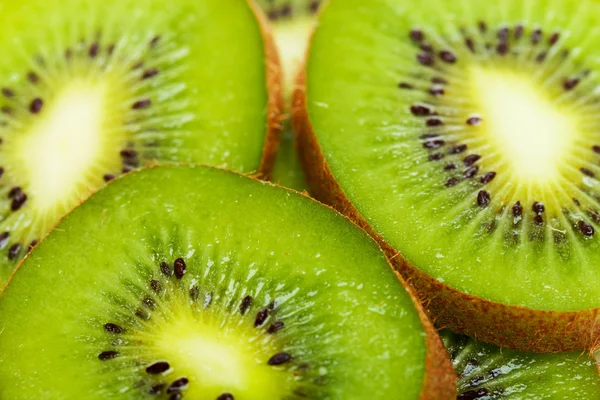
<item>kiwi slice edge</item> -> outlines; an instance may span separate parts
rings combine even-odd
[[[424,302],[427,311],[436,324],[485,342],[522,351],[538,352],[593,351],[600,348],[600,308],[590,308],[573,311],[545,310],[501,303],[466,293],[438,280],[420,269],[403,256],[400,250],[390,245],[359,211],[349,198],[331,170],[310,119],[307,83],[307,71],[315,36],[312,36],[304,69],[298,74],[293,103],[293,125],[297,135],[301,161],[311,193],[316,198],[347,216],[365,230],[380,243],[394,267],[416,291]],[[321,11],[325,13],[332,3],[328,2]],[[482,24],[478,29],[484,29]]]

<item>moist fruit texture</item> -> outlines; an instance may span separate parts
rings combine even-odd
[[[329,399],[416,398],[453,399],[456,395],[453,371],[439,336],[400,281],[375,243],[364,232],[338,214],[307,197],[233,173],[205,167],[155,167],[133,173],[113,182],[67,216],[21,265],[0,300],[0,398],[13,400],[39,398],[134,399]]]
[[[283,131],[275,165],[272,176],[272,181],[283,186],[299,190],[308,189],[297,152],[294,135],[289,116],[292,101],[291,97],[296,77],[301,69],[307,48],[309,38],[316,20],[316,15],[323,1],[317,0],[260,0],[256,3],[263,9],[273,29],[275,40],[282,64],[283,86],[287,106],[286,118],[282,121]]]
[[[280,77],[274,45],[263,34],[253,9],[243,0],[178,0],[166,7],[163,1],[108,0],[33,0],[25,2],[0,0],[0,46],[3,50],[0,65],[0,194],[0,284],[1,288],[16,264],[56,223],[60,217],[98,188],[116,176],[149,163],[168,161],[207,163],[268,176],[273,164],[278,135]]]
[[[593,348],[599,338],[600,235],[596,234],[600,221],[600,140],[597,114],[600,31],[592,28],[600,12],[600,4],[590,1],[545,0],[484,2],[468,0],[458,2],[382,0],[365,3],[359,0],[341,0],[329,3],[322,11],[295,103],[295,122],[300,135],[303,160],[314,195],[350,216],[379,239],[396,266],[421,295],[438,324],[489,342],[526,350],[551,351]]]
[[[534,399],[570,400],[575,399],[600,399],[600,377],[596,360],[586,354],[576,353],[537,354],[499,348],[446,330],[440,333],[447,347],[459,378],[457,385],[458,393],[457,400]]]

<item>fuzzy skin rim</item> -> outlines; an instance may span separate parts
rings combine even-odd
[[[524,307],[508,305],[487,300],[461,292],[435,279],[413,265],[379,235],[353,205],[335,179],[322,152],[308,115],[305,70],[299,75],[294,95],[293,122],[298,141],[301,161],[311,192],[317,199],[330,205],[349,218],[375,238],[383,249],[394,268],[414,288],[430,316],[439,328],[448,328],[458,333],[462,333],[482,341],[523,351],[544,353],[566,351],[592,351],[600,348],[600,308],[577,311],[556,311],[536,310]]]
[[[245,0],[251,9],[259,24],[264,43],[265,56],[266,81],[268,94],[267,109],[267,128],[263,152],[259,168],[257,172],[257,177],[266,180],[270,179],[276,163],[276,156],[279,148],[283,127],[284,112],[285,104],[283,94],[283,80],[282,67],[269,21],[261,9],[254,0]]]

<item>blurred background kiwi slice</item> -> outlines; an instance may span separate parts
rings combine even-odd
[[[445,329],[440,334],[448,350],[459,379],[457,384],[458,400],[475,400],[544,399],[559,400],[582,399],[600,399],[600,376],[596,359],[589,354],[580,352],[545,354],[521,352],[484,343],[464,335],[457,334]]]
[[[283,86],[286,108],[285,118],[282,122],[283,131],[274,169],[271,180],[275,183],[301,191],[307,189],[307,183],[298,156],[291,121],[289,117],[291,113],[292,94],[296,78],[303,65],[309,39],[314,27],[319,9],[323,1],[319,0],[257,0],[257,4],[261,7],[269,21],[273,31],[275,41],[282,66]]]
[[[472,0],[453,2],[434,0],[411,2],[396,0],[341,0],[331,2],[323,9],[310,48],[303,87],[297,90],[296,126],[301,133],[301,148],[313,195],[349,215],[379,239],[398,268],[420,293],[439,325],[501,345],[535,351],[588,349],[596,345],[600,334],[598,322],[600,266],[600,144],[598,106],[600,32],[595,27],[600,5],[593,1],[544,0],[483,2]]]
[[[384,399],[455,399],[455,379],[448,355],[435,330],[372,239],[344,217],[308,197],[233,173],[206,167],[163,166],[136,171],[109,184],[63,219],[49,236],[23,261],[0,299],[0,398],[14,400],[40,398],[133,399]]]
[[[155,162],[191,162],[211,164],[268,177],[273,165],[278,138],[277,123],[280,111],[279,76],[276,51],[255,15],[255,10],[244,0],[177,0],[168,4],[163,1],[105,0],[31,0],[26,2],[0,1],[0,139],[0,231],[0,287],[4,285],[14,266],[56,223],[60,217],[98,188],[119,175]]]

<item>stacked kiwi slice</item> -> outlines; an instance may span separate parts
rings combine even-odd
[[[0,398],[5,399],[107,399],[322,399],[417,398],[450,399],[455,395],[455,374],[439,337],[416,300],[396,276],[376,243],[347,219],[310,198],[227,171],[205,167],[163,166],[131,173],[104,188],[66,217],[23,263],[0,299]]]
[[[4,199],[1,205],[0,238],[0,288],[4,284],[17,263],[57,222],[63,215],[108,181],[139,167],[162,162],[185,162],[206,163],[268,177],[273,167],[278,138],[281,100],[277,54],[264,22],[255,17],[257,10],[245,2],[237,0],[177,0],[171,7],[158,0],[140,2],[136,0],[29,0],[0,2],[0,46],[2,53],[0,64],[0,194]]]
[[[0,194],[5,196],[0,229],[0,399],[316,400],[419,399],[423,400],[600,399],[600,302],[599,287],[600,171],[600,137],[596,137],[597,82],[600,4],[592,0],[502,0],[498,1],[312,0],[105,0],[0,0]]]
[[[314,196],[344,212],[378,239],[397,269],[410,281],[439,325],[502,346],[537,352],[591,350],[599,344],[600,230],[600,137],[597,130],[599,32],[595,28],[600,6],[596,1],[540,0],[504,0],[495,2],[426,0],[418,2],[379,0],[366,3],[359,0],[330,1],[321,13],[296,98],[296,119],[304,162]]]

